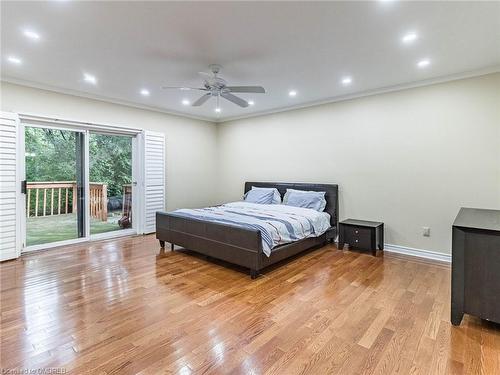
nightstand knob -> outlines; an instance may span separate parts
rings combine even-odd
[[[358,234],[360,232],[357,230],[355,230],[355,233]]]
[[[359,242],[357,239],[355,241],[356,243]]]

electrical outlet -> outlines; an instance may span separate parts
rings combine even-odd
[[[426,237],[430,237],[430,227],[422,227],[422,235]]]

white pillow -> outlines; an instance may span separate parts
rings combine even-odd
[[[280,204],[281,202],[281,196],[279,192],[276,188],[268,188],[258,187],[252,186],[251,190],[271,191],[273,192],[273,194],[272,204]]]

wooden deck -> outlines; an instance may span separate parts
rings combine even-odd
[[[500,326],[467,316],[460,327],[450,326],[450,267],[386,254],[375,258],[368,254],[338,250],[333,246],[327,246],[290,261],[254,280],[240,270],[223,266],[182,252],[161,252],[153,236],[119,239],[40,252],[1,264],[1,368],[29,369],[56,367],[75,374],[159,374],[164,373],[265,374],[495,374],[500,368]]]

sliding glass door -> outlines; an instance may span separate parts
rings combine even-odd
[[[84,149],[84,132],[60,129],[26,126],[24,130],[25,140],[25,168],[26,180],[24,189],[26,194],[26,246],[34,246],[86,237],[84,211],[85,177],[83,165],[85,156]]]
[[[136,136],[105,133],[82,129],[66,129],[57,127],[24,124],[25,172],[26,177],[23,186],[25,197],[25,231],[24,252],[96,238],[104,238],[119,235],[134,233],[135,227],[133,216],[135,203],[133,197],[135,186],[133,175],[133,148],[137,145]]]
[[[89,177],[90,235],[118,231],[132,228],[132,185],[132,144],[133,136],[103,134],[91,132],[89,136]]]

